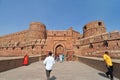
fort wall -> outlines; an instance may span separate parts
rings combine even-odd
[[[120,58],[120,35],[119,31],[107,32],[104,24],[103,21],[94,21],[87,24],[83,27],[83,34],[81,34],[73,29],[72,27],[66,30],[47,30],[45,25],[39,22],[32,22],[29,27],[28,30],[26,30],[19,32],[10,34],[3,36],[0,37],[0,56],[22,56],[26,54],[33,55],[38,55],[38,54],[42,55],[46,54],[47,56],[48,51],[52,51],[55,54],[59,54],[64,53],[66,57],[67,55],[70,56],[71,56],[74,54],[78,54],[84,56],[92,56],[101,57],[104,52],[105,51],[109,51],[113,58]]]
[[[91,31],[90,34],[89,33],[88,31],[88,33],[84,33],[83,36],[83,38],[81,39],[76,40],[76,43],[74,44],[74,48],[77,54],[83,55],[86,56],[91,56],[102,57],[103,53],[106,51],[108,51],[113,58],[120,58],[120,35],[119,31],[117,31],[109,32],[109,33],[105,31],[105,27],[104,30],[99,32],[99,34],[96,33],[98,32],[94,32],[94,34],[91,34]],[[89,28],[89,30],[93,29],[100,26],[95,26],[98,24],[92,24],[94,23],[93,21],[91,25],[90,22],[88,25],[87,23],[87,28]],[[101,30],[103,29],[102,27]],[[89,36],[87,35],[89,34]]]
[[[101,34],[106,32],[106,29],[104,23],[101,21],[93,21],[95,22],[91,22],[87,24],[83,27],[83,37],[87,37],[96,35]]]

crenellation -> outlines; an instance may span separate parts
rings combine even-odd
[[[120,35],[118,31],[112,31],[114,32],[110,32],[110,38],[120,38]]]
[[[81,47],[81,51],[80,49],[78,54],[78,51],[76,51],[78,55],[79,54],[89,56],[93,56],[102,57],[102,52],[103,54],[105,50],[111,51],[112,50],[111,54],[112,56],[113,57],[120,58],[120,56],[115,56],[119,54],[117,53],[115,54],[113,54],[113,52],[116,53],[115,52],[117,49],[120,53],[119,48],[120,50],[119,44],[120,46],[119,41],[120,43],[120,39],[119,35],[120,36],[118,31],[110,32],[111,33],[106,32],[106,29],[103,25],[105,24],[100,24],[104,22],[99,23],[98,21],[98,26],[96,21],[95,21],[96,22],[89,23],[83,27],[83,38],[80,39],[79,42],[77,40],[77,43],[75,43],[75,45]],[[91,45],[92,43],[92,48],[90,47]],[[79,43],[80,41],[80,44],[77,44]],[[101,28],[96,28],[99,27]],[[94,35],[92,34],[95,33]],[[85,46],[86,44],[86,48]],[[101,51],[102,50],[104,51]]]
[[[83,36],[84,38],[87,37],[96,35],[101,34],[106,32],[106,29],[103,22],[101,21],[93,21],[95,22],[91,22],[87,24],[83,27]]]
[[[106,29],[105,25],[103,21],[94,21],[87,24],[83,27],[83,34],[80,34],[80,33],[76,31],[71,27],[66,30],[47,30],[45,25],[43,23],[37,22],[31,22],[28,29],[23,31],[10,34],[4,36],[0,36],[0,56],[22,56],[26,54],[33,55],[42,55],[45,54],[46,56],[48,51],[52,51],[54,54],[55,55],[59,54],[64,53],[64,55],[70,56],[70,57],[66,59],[71,60],[73,54],[77,54],[87,56],[101,57],[105,50],[109,51],[111,53],[112,57],[116,58],[120,58],[119,54],[120,52],[120,35],[119,31],[107,32]]]

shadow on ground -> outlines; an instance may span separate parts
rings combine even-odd
[[[99,75],[103,77],[108,78],[105,74],[106,73],[98,73]]]
[[[52,80],[56,80],[56,78],[57,77],[53,76],[49,79]]]

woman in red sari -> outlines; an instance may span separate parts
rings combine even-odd
[[[29,61],[29,56],[26,54],[24,57],[23,65],[28,65]]]

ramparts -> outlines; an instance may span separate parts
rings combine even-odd
[[[78,54],[86,56],[94,56],[101,57],[102,55],[105,51],[109,51],[109,53],[110,53],[112,57],[116,58],[120,58],[120,33],[117,31],[112,32],[108,33],[108,32],[97,35],[84,38],[77,40],[76,39],[76,43],[75,45],[77,49],[77,47],[81,48],[77,50],[80,50],[76,53]]]
[[[79,61],[92,67],[101,71],[103,71],[103,73],[107,71],[106,65],[105,64],[102,58],[89,57],[85,57],[77,55],[74,55],[77,59]],[[120,60],[116,59],[118,60],[114,59],[113,60],[113,65],[114,69],[113,74],[114,76],[120,79],[120,73],[119,75],[120,71],[120,67],[119,69],[120,64]],[[98,74],[100,74],[99,72]]]
[[[22,66],[23,66],[23,57],[1,57],[0,60],[0,72],[7,71],[8,70]],[[37,55],[35,56],[30,56],[29,59],[29,64],[39,61],[44,59],[44,56]]]

